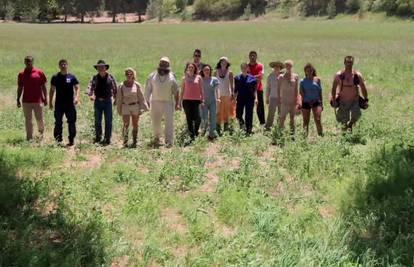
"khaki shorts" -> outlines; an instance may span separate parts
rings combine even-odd
[[[284,104],[282,103],[280,111],[280,117],[286,117],[289,113],[291,117],[296,115],[296,105],[295,103],[291,104]]]
[[[123,104],[122,103],[122,107],[121,112],[122,116],[132,115],[136,116],[141,114],[140,113],[139,107],[140,107],[138,103],[137,103],[133,105]]]
[[[359,106],[359,102],[357,98],[356,100],[349,102],[340,101],[339,106],[337,110],[336,117],[337,121],[344,124],[350,122],[355,123],[361,116],[361,110]]]

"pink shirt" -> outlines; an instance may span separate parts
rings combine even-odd
[[[354,73],[358,76],[359,80],[359,84],[363,84],[364,82],[363,78],[361,74],[361,73],[355,71],[355,72],[351,73],[343,71],[339,71],[335,76],[334,78],[338,85],[339,91],[337,91],[337,93],[342,101],[354,101],[359,94],[358,91],[358,86],[354,84]]]
[[[196,75],[195,78],[191,78],[185,77],[184,84],[185,90],[184,88],[183,100],[203,100],[202,95],[202,78],[200,75]]]

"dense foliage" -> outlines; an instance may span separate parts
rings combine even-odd
[[[107,10],[112,17],[112,22],[116,22],[117,15],[121,13],[137,13],[141,22],[141,16],[145,14],[150,18],[157,18],[161,21],[163,17],[173,14],[180,14],[183,19],[187,18],[189,13],[187,7],[192,5],[191,12],[193,18],[205,20],[230,19],[253,15],[258,16],[263,14],[270,9],[277,9],[287,16],[293,13],[303,16],[327,16],[331,19],[340,13],[362,13],[367,11],[374,12],[384,12],[390,16],[412,17],[414,13],[414,0],[194,0],[80,0],[0,0],[0,18],[7,20],[26,21],[30,22],[41,21],[49,22],[59,16],[63,16],[65,23],[68,16],[76,16],[83,22],[86,15],[91,16],[98,16]]]

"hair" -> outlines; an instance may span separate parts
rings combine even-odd
[[[249,52],[249,56],[251,56],[253,54],[257,56],[257,52],[253,50]]]
[[[197,75],[197,68],[195,64],[191,62],[189,62],[188,64],[187,62],[184,72],[185,74],[187,70],[190,65],[192,65],[194,68],[194,75]]]
[[[203,67],[203,68],[200,72],[201,77],[205,78],[203,77],[205,77],[204,72],[204,68],[208,67],[210,71],[210,78],[212,75],[212,68],[209,64],[205,64]]]
[[[66,59],[63,59],[59,60],[59,64],[58,62],[59,66],[62,64],[68,64],[68,61]]]
[[[352,59],[350,60],[354,61],[354,57],[350,55],[346,56],[345,56],[344,60],[344,64],[347,60],[348,59]]]
[[[244,63],[241,63],[240,67],[242,68],[246,66],[247,68],[249,64],[246,62],[242,62]]]
[[[317,75],[316,69],[314,67],[311,63],[307,63],[304,67],[304,71],[306,75],[306,69],[310,68],[312,71],[313,78],[314,77],[318,76]]]
[[[216,69],[221,69],[221,61],[223,60],[219,60],[216,66]],[[230,69],[229,68],[231,65],[227,60],[227,64],[226,69]]]
[[[24,58],[25,62],[26,60],[31,61],[35,60],[34,59],[34,57],[30,55],[29,55]]]
[[[293,66],[294,64],[293,60],[289,59],[290,60],[286,60],[284,63],[285,65],[289,64],[289,65]]]
[[[132,72],[133,73],[134,81],[136,78],[136,72],[133,68],[129,67],[127,68],[126,68],[124,72],[125,72],[125,74],[128,72]]]
[[[195,49],[193,53],[194,56],[196,53],[197,53],[201,55],[202,54],[200,49]]]

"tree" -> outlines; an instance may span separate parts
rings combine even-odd
[[[327,9],[328,18],[331,19],[335,18],[336,14],[337,14],[336,11],[336,1],[334,0],[330,0],[328,4]]]
[[[93,11],[97,11],[100,6],[101,2],[98,0],[74,0],[74,10],[77,16],[80,17],[81,21],[81,23],[84,23],[86,21],[84,19],[86,14],[89,12]]]

